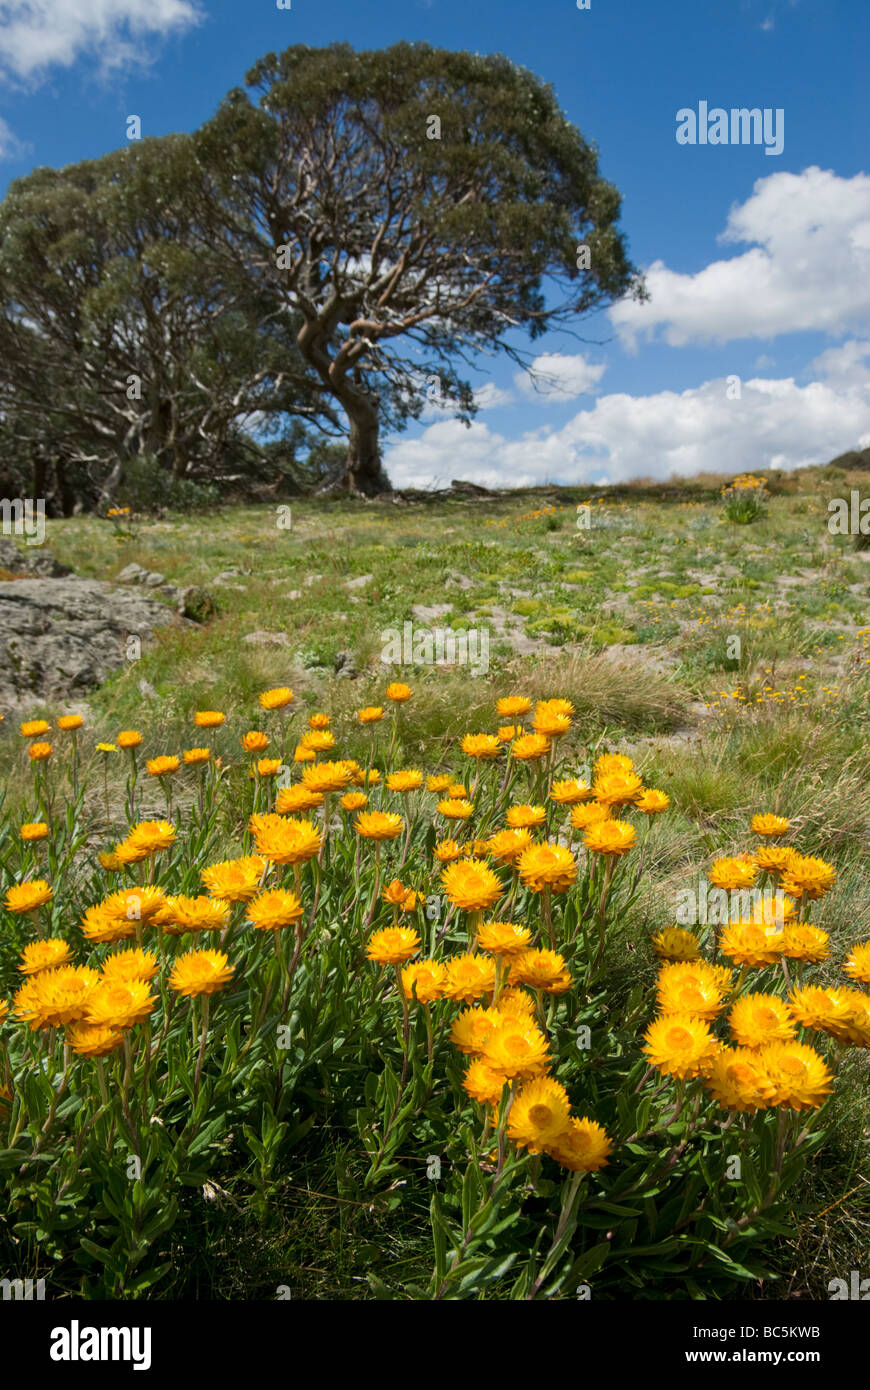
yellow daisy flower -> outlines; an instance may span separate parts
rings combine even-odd
[[[415,929],[407,927],[387,927],[373,933],[366,947],[366,954],[369,959],[380,965],[403,964],[419,951],[421,942],[419,934]]]
[[[605,855],[620,856],[630,851],[636,844],[637,835],[634,826],[627,822],[610,818],[588,825],[583,837],[584,846],[591,852]]]
[[[470,818],[474,810],[473,804],[465,798],[449,799],[440,800],[437,806],[437,811],[448,819],[463,820]]]
[[[495,963],[489,956],[470,953],[450,957],[446,962],[447,978],[444,990],[445,996],[463,1003],[471,1003],[485,994],[491,996],[495,988]]]
[[[587,1117],[571,1119],[567,1128],[545,1151],[561,1166],[573,1172],[595,1172],[607,1165],[614,1144],[601,1125]]]
[[[12,885],[7,891],[4,903],[6,909],[15,914],[24,914],[32,912],[49,903],[53,897],[53,890],[50,884],[44,880],[27,880],[19,884]]]
[[[766,1109],[774,1100],[776,1091],[759,1053],[744,1047],[731,1048],[723,1047],[716,1055],[703,1083],[720,1107],[740,1112],[748,1112]]]
[[[168,980],[169,987],[183,996],[209,995],[225,987],[232,979],[235,969],[228,964],[228,956],[223,952],[211,950],[192,950],[177,958]]]
[[[462,752],[467,756],[481,760],[490,760],[498,758],[502,752],[501,744],[496,736],[481,733],[476,735],[466,734],[461,741]]]
[[[259,703],[261,708],[268,711],[276,710],[284,708],[294,700],[294,694],[292,690],[286,687],[278,687],[262,692],[259,696]]]
[[[790,821],[785,817],[770,813],[754,814],[751,821],[751,828],[754,833],[764,836],[777,837],[787,833],[790,828]]]
[[[513,923],[501,921],[491,921],[480,925],[477,934],[477,941],[481,950],[497,956],[514,956],[524,951],[532,943],[532,932],[529,928]]]
[[[448,865],[442,872],[441,881],[445,894],[453,905],[465,911],[478,911],[491,907],[502,894],[502,885],[496,874],[481,860],[472,858],[457,861]]]
[[[788,1040],[796,1036],[794,1014],[787,1004],[777,995],[766,993],[751,993],[738,998],[729,1013],[729,1026],[736,1043],[743,1048],[755,1049],[775,1042]]]
[[[507,865],[513,863],[532,843],[531,831],[527,829],[509,829],[498,832],[485,842],[488,852],[498,863]]]
[[[280,864],[293,864],[305,862],[319,854],[323,842],[321,831],[310,821],[268,813],[264,815],[254,815],[249,819],[257,853],[270,862]]]
[[[822,1105],[833,1088],[833,1079],[822,1057],[806,1044],[792,1041],[774,1044],[761,1050],[759,1055],[774,1088],[773,1104],[797,1110],[815,1109]]]
[[[594,798],[600,804],[611,808],[635,803],[644,790],[641,777],[632,771],[614,771],[595,777],[592,789]]]
[[[844,972],[861,983],[870,984],[870,941],[854,945],[847,956],[843,966]]]
[[[266,867],[266,860],[257,854],[224,861],[208,867],[201,872],[201,879],[207,891],[212,897],[225,900],[231,903],[251,901],[259,892],[261,880]]]
[[[557,1144],[570,1125],[570,1103],[565,1087],[548,1077],[537,1077],[523,1084],[514,1096],[507,1122],[508,1137],[519,1146],[533,1153],[540,1153]]]
[[[710,882],[716,887],[726,891],[736,891],[751,888],[755,883],[758,873],[758,867],[751,857],[747,856],[743,858],[735,857],[723,857],[714,862],[710,871]]]
[[[549,1064],[550,1057],[547,1039],[533,1021],[515,1018],[506,1018],[498,1022],[483,1044],[482,1058],[493,1071],[510,1079],[518,1078],[531,1079],[542,1074]]]
[[[660,958],[671,961],[694,961],[700,957],[700,947],[699,938],[693,933],[679,926],[670,926],[653,935],[651,942],[654,951]]]
[[[593,795],[592,788],[585,781],[578,779],[567,779],[554,782],[550,789],[550,799],[557,804],[573,805],[589,801]]]
[[[521,881],[534,892],[543,892],[546,888],[557,893],[568,891],[576,880],[577,872],[576,862],[570,850],[558,844],[543,844],[531,846],[521,854],[517,862]]]
[[[532,705],[531,699],[521,696],[511,696],[498,699],[496,703],[497,714],[504,718],[519,718],[530,712]]]
[[[646,1044],[643,1049],[653,1066],[664,1074],[681,1079],[704,1075],[708,1072],[719,1046],[706,1021],[690,1014],[670,1014],[653,1020],[645,1035]]]
[[[71,960],[71,948],[65,940],[57,938],[49,938],[26,944],[23,949],[18,970],[25,975],[35,975],[43,970],[69,964]]]
[[[551,747],[551,740],[543,734],[536,732],[536,733],[521,735],[514,740],[511,749],[511,756],[517,761],[535,761],[547,755]]]
[[[256,930],[276,931],[294,924],[303,916],[303,905],[295,893],[277,889],[262,892],[248,904],[246,919]]]
[[[525,984],[531,988],[553,994],[560,994],[565,992],[571,987],[572,979],[562,955],[552,950],[533,948],[524,951],[510,961],[510,985]]]
[[[194,715],[194,722],[197,727],[204,728],[216,728],[223,725],[226,717],[223,713],[215,711],[197,711]]]
[[[379,841],[394,839],[401,835],[405,828],[405,822],[399,814],[376,811],[362,811],[355,821],[354,826],[358,834],[364,838]]]
[[[429,1004],[442,998],[447,976],[446,966],[440,961],[430,959],[408,964],[401,971],[402,986],[407,998],[423,1004]]]
[[[506,818],[508,826],[513,829],[530,828],[543,824],[546,819],[546,810],[543,806],[524,804],[509,807],[506,813]]]

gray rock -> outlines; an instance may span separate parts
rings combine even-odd
[[[522,656],[527,656],[550,653],[557,654],[560,649],[547,643],[542,639],[529,637],[523,629],[519,628],[505,634],[516,654]]]
[[[290,645],[290,640],[284,632],[254,631],[243,636],[242,640],[246,643],[254,645],[269,645],[282,646],[286,647]]]
[[[345,587],[349,589],[360,589],[366,586],[373,578],[373,574],[366,574],[345,582]]]
[[[451,480],[450,489],[452,492],[467,496],[488,496],[492,495],[487,488],[467,480],[455,479]]]
[[[159,572],[151,571],[135,563],[131,563],[120,572],[115,582],[124,584],[137,585],[152,588],[163,588],[176,592],[181,592],[174,586],[166,582],[166,576]]]
[[[49,552],[38,546],[29,546],[19,547],[10,539],[0,537],[0,569],[12,575],[23,575],[36,578],[60,578],[72,574],[70,568],[60,562]]]
[[[444,581],[444,588],[454,588],[458,587],[464,591],[473,587],[473,581],[469,578],[457,572],[452,572],[447,575]]]
[[[359,674],[353,653],[350,651],[340,651],[335,658],[334,671],[338,678],[356,679]]]
[[[0,706],[20,706],[44,700],[69,699],[97,686],[129,662],[132,638],[142,642],[173,621],[174,611],[141,593],[133,593],[108,583],[78,578],[72,580],[51,578],[0,582]]]
[[[602,648],[601,654],[604,659],[622,664],[626,666],[633,665],[650,670],[661,675],[668,675],[678,663],[678,658],[668,651],[638,643],[614,643]]]
[[[144,584],[151,572],[136,563],[130,563],[117,575],[116,582],[122,584]]]
[[[448,604],[435,604],[429,606],[418,604],[411,607],[412,616],[422,622],[426,622],[438,619],[445,616],[451,611],[452,605]]]

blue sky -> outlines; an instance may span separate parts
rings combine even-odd
[[[396,483],[426,486],[458,475],[501,485],[590,481],[801,465],[870,441],[870,94],[866,77],[870,16],[867,0],[595,0],[583,11],[574,0],[369,0],[292,0],[288,11],[267,0],[0,0],[0,188],[39,165],[58,166],[100,154],[125,142],[126,116],[139,114],[145,136],[192,129],[210,116],[222,97],[263,53],[295,43],[318,45],[344,39],[360,50],[409,39],[482,52],[502,52],[552,84],[567,115],[599,147],[602,173],[623,193],[623,223],[634,262],[646,270],[653,301],[647,306],[622,305],[576,327],[584,341],[559,333],[536,344],[538,388],[509,361],[492,362],[476,377],[482,408],[470,430],[436,413],[385,445],[387,467]],[[767,155],[763,144],[677,144],[677,111],[711,107],[782,110],[783,153]]]

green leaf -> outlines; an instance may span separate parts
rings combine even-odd
[[[143,1271],[125,1283],[125,1294],[137,1293],[151,1287],[165,1277],[172,1267],[172,1262],[166,1262],[148,1270]]]
[[[104,1249],[86,1237],[80,1236],[80,1244],[81,1248],[104,1265],[111,1265],[113,1261],[113,1253]]]

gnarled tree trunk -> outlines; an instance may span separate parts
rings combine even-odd
[[[350,429],[343,487],[353,494],[371,496],[390,490],[390,484],[382,466],[379,437],[379,423],[377,409],[372,407],[366,402],[361,409],[358,403],[345,407],[350,418]]]

